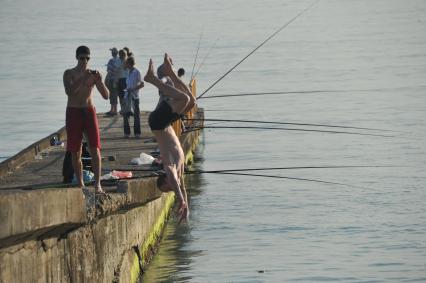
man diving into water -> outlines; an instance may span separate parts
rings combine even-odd
[[[163,66],[165,75],[169,76],[173,82],[174,86],[167,84],[155,76],[153,63],[150,59],[148,70],[144,78],[145,81],[152,84],[157,87],[162,94],[171,99],[166,99],[160,102],[154,111],[149,115],[149,125],[155,137],[159,147],[163,165],[166,175],[158,178],[158,187],[163,191],[174,191],[179,205],[178,209],[179,221],[188,219],[189,213],[187,193],[185,187],[183,179],[185,157],[180,142],[173,129],[171,123],[177,120],[195,105],[195,99],[189,89],[176,74],[173,69],[170,57],[165,53]]]

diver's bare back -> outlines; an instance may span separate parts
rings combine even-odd
[[[92,98],[91,94],[96,82],[95,78],[96,74],[91,74],[89,69],[81,70],[76,67],[76,68],[66,70],[64,74],[64,83],[66,88],[68,87],[69,91],[67,91],[68,98],[67,107],[72,107],[83,108],[93,106]]]

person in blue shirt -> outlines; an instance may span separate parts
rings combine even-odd
[[[125,102],[123,103],[124,107],[122,109],[123,114],[124,132],[125,137],[129,139],[131,132],[129,123],[129,119],[131,115],[131,110],[133,110],[134,124],[134,134],[136,138],[140,138],[141,133],[140,118],[140,98],[139,100],[140,89],[144,87],[144,83],[142,80],[140,71],[135,67],[135,61],[134,57],[128,57],[126,61],[126,67],[128,71],[126,82],[127,87],[123,98]]]

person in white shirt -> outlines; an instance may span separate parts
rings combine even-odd
[[[124,132],[125,137],[129,139],[131,132],[129,122],[129,118],[131,115],[131,111],[133,108],[134,126],[134,134],[136,138],[139,138],[141,134],[140,117],[140,108],[139,106],[140,102],[139,97],[140,89],[144,87],[144,83],[142,79],[140,71],[135,67],[135,61],[134,57],[128,57],[126,61],[126,67],[129,73],[127,77],[126,82],[127,87],[125,91],[124,100],[122,111],[123,112]]]
[[[126,82],[126,81],[128,74],[128,70],[126,66],[127,55],[125,50],[119,50],[119,57],[120,63],[117,69],[117,91],[120,104],[120,107],[123,108],[124,98],[124,92],[127,87]],[[121,109],[119,114],[123,114],[122,109]]]

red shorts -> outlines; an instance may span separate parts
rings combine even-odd
[[[89,145],[91,148],[95,147],[101,149],[99,130],[95,107],[91,106],[89,107],[83,108],[67,107],[66,112],[66,121],[67,143],[67,150],[71,152],[76,152],[81,149],[82,145],[83,132],[85,132],[89,141]]]

